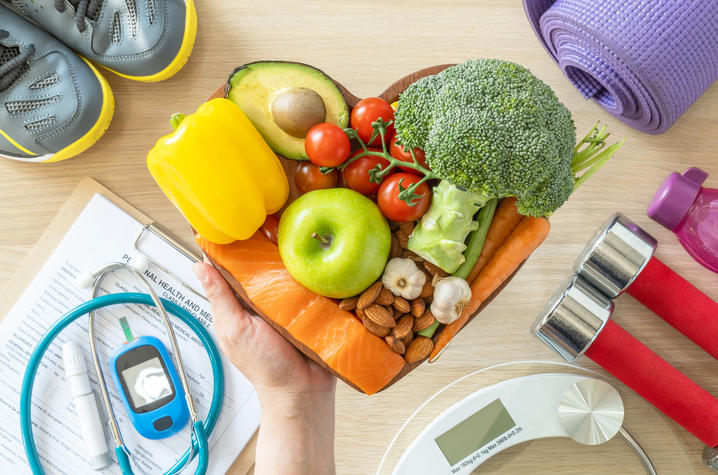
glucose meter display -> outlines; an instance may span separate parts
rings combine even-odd
[[[138,413],[146,413],[157,409],[172,400],[175,394],[175,390],[166,367],[157,349],[149,345],[144,345],[133,349],[120,356],[116,362],[122,388],[134,411]]]
[[[516,424],[499,398],[492,402],[435,439],[438,446],[450,465],[454,465],[466,458],[517,425]]]
[[[127,369],[123,371],[122,375],[127,383],[131,399],[134,406],[141,407],[171,395],[171,385],[169,379],[165,373],[159,358],[154,358]]]

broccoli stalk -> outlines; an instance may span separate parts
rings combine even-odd
[[[483,248],[484,240],[494,212],[497,199],[484,193],[462,191],[444,180],[435,188],[432,204],[410,238],[408,248],[441,268],[445,271],[464,278],[470,273]],[[606,140],[610,134],[597,122],[588,134],[574,147],[571,168],[573,186],[572,191],[576,189],[607,162],[626,139],[607,147]],[[473,221],[473,214],[468,215],[472,220],[467,222],[465,213],[470,213],[477,204],[481,209],[477,221]],[[465,246],[464,241],[469,232],[471,236]],[[463,213],[456,213],[459,208]]]
[[[414,230],[408,242],[408,249],[436,265],[447,272],[452,273],[465,261],[464,252],[467,248],[465,241],[469,234],[480,226],[473,216],[489,200],[477,192],[464,191],[445,180],[439,183],[433,190],[432,202],[428,210]]]

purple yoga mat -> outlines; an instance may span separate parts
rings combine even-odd
[[[538,37],[569,79],[584,97],[594,99],[606,110],[627,124],[643,132],[658,134],[665,132],[678,118],[718,77],[718,0],[524,0],[524,8]]]

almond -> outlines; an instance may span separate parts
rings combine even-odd
[[[404,315],[397,321],[396,325],[391,334],[400,340],[413,333],[414,317],[410,315]]]
[[[377,281],[364,291],[358,298],[356,307],[359,309],[365,309],[374,303],[380,292],[382,288],[382,285],[381,281]]]
[[[411,313],[417,318],[423,315],[425,311],[426,307],[426,305],[424,301],[420,299],[416,299],[411,302]]]
[[[406,257],[412,260],[418,264],[420,264],[425,261],[424,260],[423,258],[413,253],[411,253],[406,256]]]
[[[433,295],[434,289],[434,288],[429,279],[428,278],[423,287],[419,297],[421,298],[425,298]],[[361,299],[360,297],[360,301],[361,303]]]
[[[434,322],[435,318],[433,314],[427,309],[421,317],[417,317],[414,321],[413,327],[413,331],[416,332],[423,330],[431,326]]]
[[[400,257],[402,250],[398,240],[396,236],[392,235],[391,238],[390,258]]]
[[[403,222],[399,224],[399,230],[403,231],[409,237],[412,233],[414,229],[414,225],[413,221],[409,221],[407,222]]]
[[[393,317],[396,321],[397,320],[403,316],[405,314],[403,314],[394,308],[392,308],[393,313]]]
[[[365,311],[362,309],[356,309],[355,312],[357,317],[361,320],[365,315]]]
[[[433,277],[437,276],[444,277],[448,276],[448,273],[447,273],[437,266],[432,263],[428,261],[424,261],[423,265],[426,269],[432,276]]]
[[[410,331],[409,335],[402,339],[401,340],[405,347],[406,349],[410,343],[413,339],[414,337],[414,333]]]
[[[385,341],[386,341],[390,349],[396,353],[403,355],[406,350],[405,346],[402,341],[391,335],[385,337]]]
[[[338,305],[341,310],[346,311],[350,311],[355,309],[357,305],[358,299],[358,297],[353,297],[351,298],[347,298],[340,301]]]
[[[376,304],[374,304],[365,309],[365,314],[367,318],[371,320],[378,325],[389,328],[394,328],[396,325],[392,314],[386,308]]]
[[[408,301],[402,297],[398,296],[396,296],[393,303],[393,307],[398,311],[403,314],[409,313],[411,311],[411,307]]]
[[[391,331],[389,328],[378,325],[374,322],[365,316],[362,319],[362,323],[367,330],[377,336],[383,338],[389,335]]]
[[[374,302],[382,306],[391,305],[394,301],[394,297],[392,293],[386,288],[382,288],[378,296]]]
[[[400,229],[395,234],[401,248],[406,249],[408,245],[409,235]]]
[[[404,356],[406,361],[410,364],[420,361],[428,357],[433,349],[434,343],[430,338],[419,336],[412,340],[407,349]]]
[[[406,254],[405,258],[406,257],[414,261],[418,264],[423,263],[424,259],[420,256],[412,251],[411,251],[407,249],[405,252]]]

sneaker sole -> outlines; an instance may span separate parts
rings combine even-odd
[[[185,0],[186,8],[185,28],[182,43],[180,49],[175,57],[169,65],[163,70],[157,73],[146,76],[133,76],[124,74],[105,66],[104,68],[124,78],[136,81],[145,82],[157,82],[162,81],[171,77],[181,70],[187,62],[192,52],[196,37],[197,29],[197,15],[194,0]]]
[[[26,162],[45,162],[43,163],[55,162],[71,158],[85,151],[97,142],[102,136],[110,125],[114,112],[114,98],[109,83],[93,65],[85,58],[81,56],[80,57],[86,62],[97,78],[101,85],[101,89],[103,96],[103,102],[100,115],[95,123],[89,131],[79,139],[68,146],[53,154],[40,155],[28,158],[21,158],[10,156],[0,154],[0,157]],[[14,145],[19,149],[28,154],[34,154],[17,143],[0,129],[0,133],[4,136]]]

